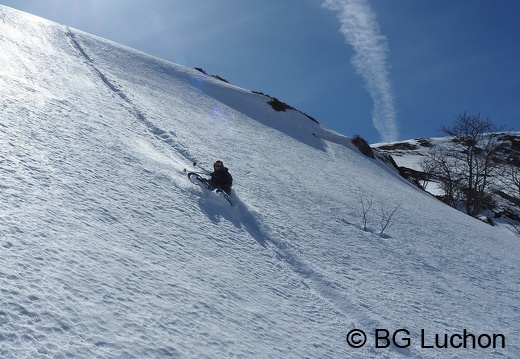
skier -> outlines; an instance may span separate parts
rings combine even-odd
[[[225,193],[229,195],[231,191],[232,183],[233,180],[231,175],[228,171],[228,168],[224,167],[223,162],[218,160],[213,164],[214,170],[211,174],[211,178],[208,181],[212,188],[213,189],[222,189]]]

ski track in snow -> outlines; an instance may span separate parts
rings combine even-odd
[[[192,163],[195,162],[195,157],[191,155],[186,147],[178,143],[174,138],[175,134],[171,131],[163,130],[147,118],[143,112],[134,104],[121,88],[114,84],[104,72],[98,68],[90,57],[77,40],[70,28],[67,28],[67,33],[72,45],[91,67],[99,76],[108,89],[116,95],[123,101],[124,107],[150,131],[154,135],[162,141],[170,146],[187,161]]]

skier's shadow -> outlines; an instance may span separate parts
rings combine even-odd
[[[261,228],[260,222],[255,216],[239,198],[235,194],[231,198],[234,206],[230,206],[227,202],[224,204],[222,197],[216,200],[205,198],[200,198],[198,202],[200,208],[213,223],[217,224],[224,219],[230,222],[237,228],[244,228],[262,247],[266,247],[269,238]]]

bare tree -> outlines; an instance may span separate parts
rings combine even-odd
[[[520,200],[520,167],[516,166],[515,165],[511,163],[512,164],[508,164],[508,170],[507,177],[512,187],[515,190],[517,198]]]
[[[371,208],[373,203],[373,196],[368,199],[364,198],[363,192],[360,192],[360,200],[362,208],[362,212],[363,228],[364,231],[367,231],[367,215]]]
[[[460,188],[461,194],[464,199],[464,205],[467,214],[476,217],[483,209],[488,190],[498,165],[496,159],[496,155],[500,147],[497,140],[500,129],[495,126],[489,119],[481,119],[480,115],[472,116],[465,112],[456,118],[454,125],[450,127],[444,126],[441,127],[441,132],[452,137],[453,145],[453,150],[448,153],[452,161],[450,165],[451,171],[456,177],[461,179]]]
[[[394,215],[401,206],[402,203],[399,203],[394,209],[390,211],[386,209],[382,204],[381,207],[381,229],[379,234],[382,235],[392,219]]]
[[[430,180],[434,180],[438,182],[444,193],[442,200],[447,204],[456,208],[459,201],[459,189],[461,186],[461,175],[456,170],[455,160],[446,149],[434,148],[419,162],[422,170]]]
[[[395,214],[402,204],[401,201],[396,207],[390,210],[382,202],[380,206],[381,214],[381,219],[380,224],[381,228],[379,234],[381,237],[393,218]],[[369,213],[373,206],[373,195],[367,198],[362,191],[359,192],[359,198],[361,205],[362,212],[363,230],[367,232],[367,218]]]

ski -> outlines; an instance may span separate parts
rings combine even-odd
[[[204,178],[197,173],[193,172],[188,172],[188,179],[193,183],[208,190],[212,191],[212,188],[210,184],[207,179]]]
[[[212,192],[219,196],[223,197],[232,207],[234,205],[233,204],[229,196],[226,192],[219,188],[217,188],[214,192],[211,185],[208,180],[204,178],[199,174],[195,172],[188,172],[187,177],[188,175],[188,178],[192,183]]]

